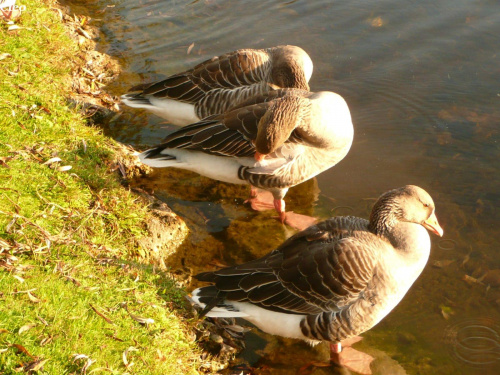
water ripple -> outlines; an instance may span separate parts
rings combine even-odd
[[[478,367],[488,367],[500,362],[500,328],[495,320],[488,318],[480,318],[478,319],[472,319],[463,321],[452,326],[447,327],[445,331],[444,341],[449,345],[449,349],[453,357],[469,366]]]

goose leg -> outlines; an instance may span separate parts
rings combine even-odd
[[[277,219],[281,222],[297,230],[303,230],[317,222],[316,218],[291,212],[285,212],[285,203],[281,194],[273,194],[270,192],[261,190],[251,185],[250,196],[244,203],[250,203],[252,209],[256,211],[264,211],[274,209],[279,215]]]
[[[285,203],[286,202],[282,199],[277,199],[275,197],[273,201],[274,207],[279,216],[279,219],[282,224],[284,224],[286,220]]]
[[[341,363],[340,354],[342,351],[342,346],[340,342],[330,342],[330,361],[332,362],[340,365]]]
[[[361,374],[371,375],[370,363],[375,359],[371,356],[358,350],[353,349],[350,345],[361,340],[363,338],[357,336],[344,342],[344,346],[339,342],[330,343],[330,360],[331,362]]]

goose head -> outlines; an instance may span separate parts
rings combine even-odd
[[[267,155],[277,150],[290,136],[293,130],[302,124],[309,114],[310,110],[310,105],[309,101],[300,97],[287,96],[275,100],[270,104],[266,112],[259,121],[255,143],[256,151],[263,155]]]
[[[443,230],[439,224],[435,214],[435,206],[433,201],[429,194],[423,189],[417,186],[412,185],[408,185],[403,187],[386,192],[378,199],[373,208],[371,213],[369,226],[370,230],[379,235],[383,235],[389,233],[398,223],[403,222],[419,224],[431,232],[439,236],[443,236]]]
[[[309,91],[310,89],[308,83],[313,71],[313,65],[312,61],[306,52],[302,48],[295,46],[278,46],[272,51],[273,59],[273,65],[271,75],[272,84],[274,88],[297,88]]]

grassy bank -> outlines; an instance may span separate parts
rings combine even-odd
[[[182,292],[168,276],[141,261],[147,250],[141,244],[149,234],[146,223],[151,215],[143,202],[121,184],[117,170],[118,146],[94,127],[87,126],[84,117],[68,103],[72,88],[72,74],[80,46],[70,38],[52,1],[22,0],[28,9],[16,23],[20,29],[9,31],[5,22],[0,25],[0,373],[9,374],[34,369],[43,374],[95,373],[178,374],[196,373],[200,353],[194,342]]]

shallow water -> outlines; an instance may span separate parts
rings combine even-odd
[[[493,374],[500,366],[500,178],[500,6],[496,0],[349,1],[228,1],[122,0],[118,1],[94,1],[89,5],[105,31],[107,52],[118,58],[124,69],[123,74],[108,89],[116,95],[124,93],[130,86],[184,70],[210,57],[240,48],[262,48],[282,44],[298,44],[309,53],[315,65],[311,85],[312,91],[329,90],[341,94],[349,104],[355,128],[354,145],[345,160],[313,181],[292,189],[287,197],[287,206],[296,211],[324,218],[334,215],[351,214],[367,217],[374,198],[385,191],[406,184],[423,186],[435,198],[437,216],[446,233],[443,239],[432,237],[433,247],[428,266],[399,306],[377,326],[363,335],[366,339],[358,347],[375,356],[374,372],[381,374]],[[209,262],[215,260],[229,264],[263,255],[292,233],[271,220],[272,213],[252,213],[243,203],[248,191],[200,178],[196,174],[162,171],[134,183],[152,188],[194,229],[193,244],[169,261],[175,267],[185,267],[195,272],[206,269]],[[323,358],[322,348],[311,349],[302,343],[272,338],[255,331],[247,335],[247,348],[237,360],[262,369],[262,373],[292,373],[306,362]],[[175,128],[155,116],[124,108],[122,116],[112,122],[106,130],[113,137],[136,146],[155,144]],[[317,373],[333,373],[333,369],[320,369]]]

